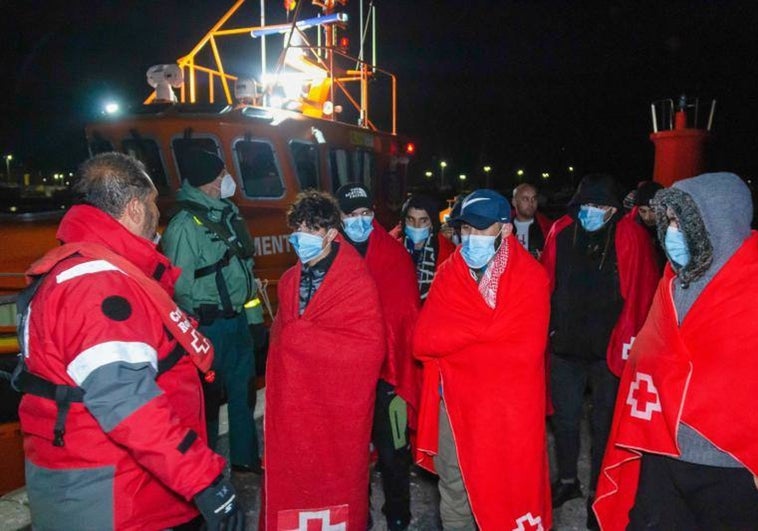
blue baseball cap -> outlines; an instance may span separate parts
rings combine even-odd
[[[506,198],[493,190],[487,189],[479,189],[474,191],[464,198],[461,203],[460,213],[450,221],[455,224],[466,223],[477,229],[482,230],[497,222],[504,223],[510,222],[511,217],[510,206]]]

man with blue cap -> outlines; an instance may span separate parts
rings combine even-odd
[[[552,521],[544,418],[546,397],[544,353],[549,315],[548,279],[542,266],[515,240],[508,201],[496,191],[477,189],[462,200],[460,212],[451,222],[460,226],[462,243],[439,268],[420,316],[414,338],[414,355],[422,362],[424,371],[416,459],[421,466],[439,474],[440,512],[444,529],[487,530],[535,528],[551,529]],[[442,327],[440,322],[449,322],[453,314],[453,325]]]

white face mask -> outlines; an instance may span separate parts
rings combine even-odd
[[[224,199],[231,197],[235,194],[236,188],[236,184],[233,178],[229,173],[225,173],[222,179],[220,186],[220,198]]]

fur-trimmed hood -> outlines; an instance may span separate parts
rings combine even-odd
[[[656,212],[658,236],[663,243],[668,225],[667,208],[671,208],[679,220],[679,224],[690,251],[691,259],[686,266],[676,270],[681,288],[691,288],[692,292],[686,297],[693,299],[682,309],[687,309],[706,285],[750,235],[753,207],[750,191],[742,179],[733,173],[720,172],[705,174],[679,181],[670,188],[659,191],[651,202]]]

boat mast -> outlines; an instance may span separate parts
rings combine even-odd
[[[266,37],[264,34],[261,38],[261,82],[266,78],[267,69],[266,54]],[[265,0],[260,0],[260,27],[265,27]]]

